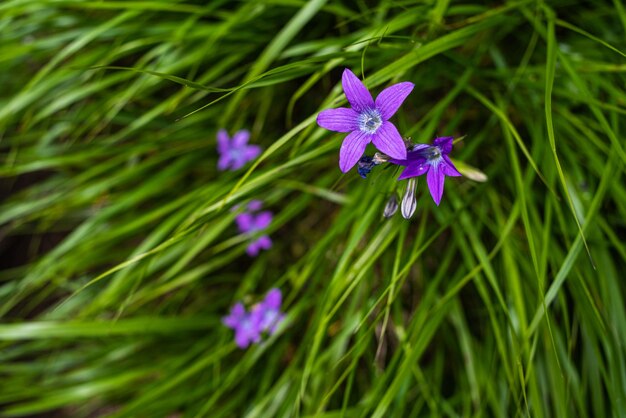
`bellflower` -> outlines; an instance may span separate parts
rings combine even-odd
[[[269,332],[270,336],[274,334],[278,326],[284,319],[284,314],[280,310],[282,302],[282,294],[280,290],[276,288],[272,288],[267,294],[264,300],[253,308],[253,311],[259,316],[259,327],[261,331]]]
[[[228,133],[223,128],[217,132],[217,148],[220,155],[218,162],[218,169],[222,171],[227,169],[233,171],[240,169],[248,162],[255,159],[261,153],[261,148],[256,145],[248,145],[250,134],[248,130],[241,130],[235,133],[232,139],[229,139]]]
[[[235,330],[235,341],[238,347],[243,348],[248,347],[250,343],[258,343],[261,339],[261,329],[260,325],[261,321],[261,316],[256,312],[247,312],[241,303],[238,303],[231,308],[230,314],[222,319],[223,324],[229,328]]]
[[[253,306],[249,313],[247,312],[242,303],[238,303],[233,306],[228,316],[222,318],[222,323],[227,327],[235,331],[235,341],[238,347],[243,348],[247,347],[252,343],[259,343],[263,332],[273,335],[280,324],[284,319],[284,313],[280,311],[282,300],[282,295],[279,289],[273,287],[266,295],[264,300]]]
[[[453,164],[448,155],[451,151],[453,146],[453,137],[439,137],[434,140],[432,145],[424,144],[416,144],[408,151],[406,159],[398,159],[392,158],[388,161],[394,164],[401,165],[406,167],[398,179],[399,180],[416,177],[427,173],[427,182],[432,198],[438,206],[443,194],[445,176],[451,176],[455,177],[461,175]]]
[[[402,160],[407,159],[407,152],[402,138],[394,125],[388,120],[393,116],[414,87],[414,83],[404,82],[393,85],[383,90],[374,101],[370,93],[363,83],[349,69],[345,69],[342,76],[342,87],[351,108],[344,108],[328,109],[319,113],[317,120],[318,125],[329,130],[339,132],[350,132],[344,140],[340,149],[339,165],[342,172],[347,172],[357,163],[363,154],[367,145],[372,142],[378,150],[395,159]]]
[[[267,211],[257,213],[245,212],[238,215],[234,218],[240,232],[245,234],[252,235],[266,229],[271,223],[273,216],[272,212]],[[254,257],[263,249],[267,250],[272,247],[272,242],[268,235],[263,235],[258,238],[249,244],[246,251],[249,256]],[[262,202],[255,200],[248,203],[248,209],[253,210],[257,210],[261,208]]]

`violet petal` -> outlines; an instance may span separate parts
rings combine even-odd
[[[254,225],[254,218],[252,214],[246,213],[241,213],[235,217],[235,221],[241,233],[246,233],[250,232]]]
[[[258,214],[257,214],[253,222],[253,226],[254,230],[262,230],[266,228],[270,225],[271,222],[273,217],[272,212],[268,211],[265,211]]]
[[[358,116],[357,112],[349,108],[337,108],[335,109],[328,109],[319,113],[317,117],[317,123],[319,126],[332,131],[341,132],[349,132],[358,129]]]
[[[223,171],[229,168],[231,162],[229,157],[227,154],[223,154],[219,157],[218,161],[218,165],[217,166],[219,171]]]
[[[263,202],[261,200],[255,199],[249,202],[247,206],[249,210],[254,211],[260,210],[263,206]]]
[[[445,175],[442,171],[442,163],[438,163],[440,164],[430,166],[430,169],[428,170],[427,179],[428,186],[432,197],[436,204],[439,205],[443,194],[444,186]]]
[[[367,145],[370,141],[370,135],[367,134],[360,131],[354,131],[347,135],[342,144],[340,150],[339,166],[342,172],[348,172],[359,160],[363,154]]]
[[[245,148],[245,149],[243,153],[244,158],[246,163],[247,162],[256,159],[260,154],[261,153],[261,149],[259,146],[255,145],[250,145]]]
[[[386,154],[394,159],[403,160],[407,158],[407,151],[403,140],[397,129],[391,122],[385,121],[373,136],[372,141],[378,150]]]
[[[240,327],[236,329],[235,334],[235,341],[238,347],[243,349],[244,348],[248,347],[250,343],[250,336],[248,332],[241,327]]]
[[[260,237],[257,239],[256,244],[258,248],[267,250],[271,248],[272,246],[272,242],[268,235],[264,235]]]
[[[454,137],[438,137],[433,141],[433,145],[439,147],[444,155],[450,153],[452,149],[453,145],[453,141]]]
[[[443,173],[447,176],[458,177],[463,175],[456,169],[456,168],[450,159],[447,155],[443,155],[443,161],[441,162],[442,168]]]
[[[251,242],[248,246],[246,250],[246,253],[251,257],[253,257],[257,256],[260,250],[259,246],[258,246],[256,240],[255,242]]]
[[[342,84],[344,92],[348,101],[356,112],[361,112],[362,110],[374,107],[374,102],[370,93],[366,87],[352,71],[346,68],[343,73],[342,78]]]
[[[393,116],[404,101],[414,88],[414,84],[410,82],[401,82],[384,89],[377,97],[375,103],[376,108],[379,110],[384,120],[388,120],[392,116]]]
[[[237,132],[233,135],[232,142],[232,147],[235,148],[241,148],[245,146],[248,142],[250,136],[250,132],[247,130],[241,130]]]
[[[279,288],[273,288],[268,291],[263,303],[265,307],[278,310],[280,308],[282,301],[282,294]]]
[[[227,131],[223,129],[220,129],[217,133],[217,147],[218,151],[222,154],[227,152],[230,147],[229,138]]]
[[[428,172],[430,167],[427,162],[425,158],[420,161],[411,162],[407,167],[402,173],[398,179],[399,180],[420,176]]]

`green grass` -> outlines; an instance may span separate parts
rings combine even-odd
[[[622,1],[368,1],[364,0],[168,1],[7,0],[0,4],[0,185],[5,198],[0,205],[1,268],[0,278],[0,416],[145,417],[626,417],[626,322],[624,275],[626,271],[626,140],[626,8]],[[341,136],[316,127],[315,116],[320,110],[345,104],[339,80],[348,66],[375,92],[397,81],[413,81],[416,87],[394,119],[402,134],[427,143],[437,135],[467,136],[453,150],[455,160],[489,176],[486,182],[449,177],[441,206],[434,206],[423,178],[418,183],[418,209],[413,220],[381,217],[388,197],[406,185],[395,180],[399,171],[377,169],[364,181],[354,171],[343,175],[337,165]],[[272,286],[283,289],[287,319],[279,332],[260,345],[239,351],[220,319],[238,299],[253,304]],[[275,247],[253,259],[246,255],[247,238],[237,233],[231,206],[261,197],[276,215],[269,231]],[[247,127],[265,151],[256,162],[237,172],[218,172],[214,133],[222,126],[231,132]]]

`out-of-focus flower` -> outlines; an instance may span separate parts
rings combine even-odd
[[[264,300],[252,308],[257,313],[260,319],[259,323],[261,331],[267,332],[271,335],[274,334],[278,326],[284,319],[284,315],[280,310],[282,302],[282,294],[280,290],[276,288],[272,288],[267,294]]]
[[[235,342],[239,348],[246,348],[252,343],[259,343],[263,332],[273,335],[280,324],[284,319],[285,313],[281,312],[282,294],[279,289],[273,287],[266,295],[263,301],[253,306],[251,310],[247,312],[242,303],[238,303],[233,306],[228,316],[222,318],[222,323],[227,327],[235,331]]]
[[[230,140],[227,131],[222,129],[217,132],[217,149],[220,155],[218,162],[218,169],[222,171],[227,169],[234,171],[240,169],[248,162],[256,158],[261,153],[261,148],[256,145],[248,145],[250,134],[248,130],[241,130],[235,133]]]
[[[270,225],[273,218],[272,212],[268,211],[264,211],[258,213],[246,212],[239,214],[234,218],[240,232],[252,236],[264,230]],[[272,247],[272,242],[268,235],[261,235],[261,236],[253,240],[248,246],[246,251],[248,255],[254,257],[263,249],[267,250]],[[248,209],[252,211],[261,209],[263,204],[261,200],[254,200],[248,203]]]
[[[222,319],[223,324],[229,328],[235,330],[235,341],[238,347],[243,348],[248,347],[250,343],[260,343],[261,337],[260,316],[254,312],[247,312],[241,303],[237,303],[232,308],[229,315]]]

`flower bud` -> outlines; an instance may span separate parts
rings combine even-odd
[[[393,216],[396,212],[398,208],[398,202],[395,192],[389,199],[384,209],[384,210],[383,214],[385,218],[389,218]]]
[[[401,212],[402,216],[406,219],[410,219],[414,213],[416,209],[417,203],[415,195],[415,191],[417,183],[416,178],[412,178],[408,179],[406,191],[403,197],[401,204]]]

